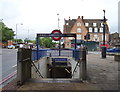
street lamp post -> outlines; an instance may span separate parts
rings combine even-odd
[[[105,32],[106,34],[105,29],[106,20],[105,15],[105,10],[103,10],[104,14],[103,25],[103,42],[102,53],[102,57],[103,59],[106,58],[106,52],[105,39]]]
[[[57,14],[58,16],[58,31],[59,29],[59,23],[60,19],[59,18],[59,14]]]
[[[61,48],[61,41],[59,39],[59,57],[61,54],[60,50]],[[58,16],[58,30],[60,30],[59,27],[59,23],[60,19],[59,18],[59,14],[57,14]]]
[[[28,28],[28,41],[29,39],[29,32],[30,30]]]
[[[16,44],[17,42],[17,35],[18,27],[17,29],[18,25],[24,25],[21,23],[17,23],[16,26]]]

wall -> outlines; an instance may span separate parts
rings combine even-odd
[[[47,76],[47,64],[48,60],[47,57],[42,57],[44,58],[39,59],[41,60],[35,61],[34,62],[36,66],[39,70],[44,78],[48,77]],[[32,65],[32,78],[42,78],[40,77],[39,76],[38,72],[37,74],[34,67]],[[38,64],[39,64],[39,65],[38,66]]]

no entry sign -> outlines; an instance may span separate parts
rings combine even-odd
[[[62,34],[60,30],[53,30],[51,34],[54,34],[52,35],[56,34],[61,35]],[[57,36],[59,37],[52,37],[53,40],[57,41],[61,39],[61,37]]]

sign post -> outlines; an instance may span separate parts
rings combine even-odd
[[[105,43],[105,39],[106,27],[105,29],[106,25],[106,21],[105,14],[105,10],[103,10],[104,14],[103,25],[103,44],[104,46],[100,49],[102,49],[102,53],[100,54],[102,54],[102,58],[105,59],[106,57],[106,48]]]

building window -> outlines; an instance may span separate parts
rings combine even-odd
[[[101,27],[103,27],[103,23],[101,23]]]
[[[118,40],[117,40],[118,42],[120,41]]]
[[[69,47],[69,42],[67,44]]]
[[[98,28],[94,28],[94,32],[98,32]]]
[[[66,23],[66,25],[69,25],[69,23]]]
[[[78,28],[77,31],[79,33],[81,33],[81,28]]]
[[[120,40],[117,41],[120,42]]]
[[[81,35],[77,35],[77,39],[81,39]]]
[[[93,41],[94,40],[95,41],[99,41],[99,38],[97,34],[95,34],[94,37]]]
[[[89,23],[84,23],[86,24],[84,25],[88,27],[89,25]]]
[[[100,28],[100,32],[103,32],[103,28]]]
[[[97,25],[97,23],[93,23],[93,26],[96,27]]]
[[[81,26],[81,23],[79,22],[78,21],[77,26]]]
[[[89,32],[92,32],[92,27],[90,27],[89,30]]]
[[[68,37],[69,40],[72,40],[74,38],[72,37]]]

